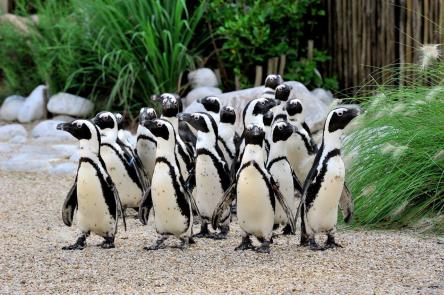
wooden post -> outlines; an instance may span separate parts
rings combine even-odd
[[[268,58],[267,67],[267,75],[273,74],[273,68],[272,70],[273,64],[273,60],[271,57],[269,60]]]
[[[235,75],[235,90],[239,90],[240,88],[240,79],[238,75]]]
[[[262,83],[263,67],[261,66],[256,66],[256,71],[255,78],[254,87],[260,86]]]
[[[10,0],[0,0],[0,13],[9,13],[11,8],[12,4]]]
[[[314,49],[314,41],[312,40],[308,40],[308,41],[307,58],[311,60],[313,59]]]
[[[286,64],[286,56],[287,55],[284,54],[280,55],[279,74],[282,78],[284,75],[285,68]]]

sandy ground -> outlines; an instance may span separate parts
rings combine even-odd
[[[102,240],[97,237],[91,237],[85,250],[72,252],[62,251],[61,247],[75,241],[76,229],[64,226],[61,219],[61,206],[73,179],[32,174],[0,173],[0,264],[0,294],[81,293],[207,293],[267,293],[380,294],[389,293],[402,294],[409,293],[444,294],[444,245],[437,243],[437,237],[421,237],[411,232],[396,232],[339,230],[336,239],[344,245],[344,249],[315,252],[299,247],[296,237],[280,237],[275,239],[271,254],[260,254],[249,251],[239,252],[233,250],[240,241],[237,225],[233,225],[233,230],[226,241],[200,240],[188,250],[168,249],[151,252],[143,251],[143,246],[153,243],[156,237],[153,225],[143,226],[135,219],[128,217],[128,231],[124,232],[122,227],[117,237],[115,249],[104,250],[96,246]],[[173,239],[170,244],[179,243]]]

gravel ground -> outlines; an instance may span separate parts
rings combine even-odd
[[[151,252],[144,251],[142,247],[155,241],[156,236],[152,225],[142,226],[136,219],[128,218],[128,231],[119,230],[115,249],[104,250],[96,246],[102,239],[92,236],[88,241],[88,246],[84,251],[64,252],[61,247],[75,241],[76,230],[63,225],[61,218],[61,206],[73,179],[33,174],[0,173],[0,251],[0,293],[100,293],[262,293],[311,293],[360,294],[411,293],[444,294],[444,245],[437,243],[437,237],[421,237],[412,232],[366,231],[338,230],[337,240],[344,245],[343,249],[314,252],[299,247],[295,237],[280,237],[275,239],[271,254],[258,254],[250,251],[238,252],[233,250],[240,241],[237,225],[233,225],[233,230],[226,241],[200,240],[188,250],[168,249]],[[179,242],[173,239],[169,243],[174,244]]]

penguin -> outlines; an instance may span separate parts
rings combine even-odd
[[[266,158],[265,156],[266,161],[268,160],[269,150],[270,152],[271,136],[271,126],[274,119],[274,114],[271,110],[264,114],[263,119],[263,123],[265,135],[264,142],[266,154]]]
[[[123,115],[119,113],[115,113],[114,115],[115,115],[117,121],[118,127],[118,141],[122,144],[131,152],[133,152],[133,147],[131,143],[128,138],[128,135],[130,135],[129,131],[126,131],[125,128],[127,124],[127,122],[123,116]]]
[[[86,246],[86,240],[91,232],[104,238],[104,240],[100,246],[105,249],[115,248],[114,242],[117,231],[118,217],[122,216],[126,229],[126,226],[118,193],[114,184],[110,176],[106,170],[102,159],[100,150],[101,142],[99,131],[93,123],[87,120],[76,120],[69,123],[62,123],[57,126],[58,130],[66,131],[79,140],[80,150],[80,158],[75,181],[66,198],[62,210],[62,218],[65,225],[72,226],[75,211],[77,211],[77,223],[81,233],[76,242],[74,244],[61,248],[64,250],[83,250]]]
[[[274,121],[278,121],[287,120],[287,113],[285,110],[286,103],[288,100],[291,90],[291,86],[285,84],[281,84],[276,87],[275,92],[275,98],[277,105],[271,109],[274,115]]]
[[[294,129],[293,135],[289,138],[287,143],[288,159],[297,177],[303,182],[306,178],[313,164],[318,148],[311,135],[308,131],[308,127],[303,120],[303,108],[301,102],[297,99],[293,99],[287,102],[286,109],[289,120],[292,124]],[[340,206],[345,222],[347,223],[351,222],[354,212],[354,205],[351,193],[345,182],[344,187],[340,200]]]
[[[287,121],[274,122],[271,131],[271,145],[266,167],[269,172],[278,185],[286,203],[293,214],[296,215],[302,192],[302,186],[299,180],[294,173],[287,158],[287,141],[293,133],[293,126]],[[291,228],[287,218],[286,214],[280,205],[276,203],[275,217],[274,222],[275,226],[284,225],[283,234],[291,234]]]
[[[173,235],[181,239],[181,244],[179,248],[184,249],[194,242],[192,238],[193,212],[192,214],[193,198],[186,189],[184,181],[181,175],[180,166],[178,162],[176,151],[176,141],[177,137],[173,126],[168,120],[162,119],[144,120],[142,123],[156,138],[157,146],[155,167],[150,189],[142,201],[139,210],[139,219],[143,224],[147,224],[150,211],[152,207],[154,211],[154,222],[156,230],[160,237],[152,246],[144,247],[145,250],[155,250],[165,248],[165,241],[168,235]]]
[[[222,105],[219,98],[215,96],[208,96],[197,100],[198,103],[202,104],[206,112],[212,116],[218,126],[220,122],[220,112]]]
[[[275,200],[277,200],[286,213],[293,232],[294,228],[294,217],[284,200],[282,194],[273,178],[265,167],[263,149],[263,145],[265,133],[262,127],[253,124],[248,125],[244,133],[246,145],[240,168],[236,176],[236,180],[229,188],[213,214],[212,223],[213,228],[217,226],[221,216],[233,199],[235,194],[237,197],[237,216],[242,235],[242,243],[234,250],[240,250],[253,249],[258,252],[265,253],[269,253],[274,222],[275,210]],[[250,237],[251,235],[255,236],[261,242],[261,246],[257,248],[253,247]]]
[[[124,145],[118,143],[117,120],[113,113],[104,111],[99,113],[93,118],[93,122],[99,129],[101,137],[101,155],[104,161],[107,170],[114,182],[118,191],[124,209],[129,208],[138,208],[141,201],[148,187],[147,181],[144,177],[142,168],[135,159],[133,155],[126,149]]]
[[[195,187],[193,192],[193,196],[201,216],[201,228],[200,232],[194,236],[199,237],[207,237],[217,239],[225,239],[229,231],[230,215],[230,210],[227,210],[221,220],[219,225],[220,233],[213,235],[209,233],[208,226],[211,220],[213,214],[224,193],[231,184],[229,168],[224,159],[223,154],[218,145],[218,127],[213,117],[207,113],[200,112],[191,114],[181,114],[181,119],[187,122],[194,127],[198,131],[197,136],[195,165]]]
[[[240,138],[236,130],[235,124],[236,120],[236,114],[234,108],[230,106],[226,106],[221,109],[220,114],[219,134],[218,139],[219,146],[222,151],[228,167],[231,167],[234,160],[237,157],[238,153]]]
[[[275,89],[276,89],[278,85],[282,84],[284,82],[281,76],[277,74],[271,74],[267,76],[265,80],[265,88],[263,93],[262,96],[263,97],[271,99],[275,99]]]
[[[179,135],[179,121],[177,117],[181,108],[181,101],[171,94],[165,93],[160,96],[160,98],[162,105],[162,113],[161,118],[167,120],[172,124],[175,131],[176,141],[176,155],[177,153],[181,172],[184,179],[188,179],[189,173],[193,168],[194,164],[193,158],[194,154],[193,148],[189,145],[185,144],[181,137]]]
[[[344,163],[341,157],[341,137],[343,130],[353,119],[359,115],[360,109],[340,107],[332,110],[328,115],[324,126],[322,143],[309,173],[304,183],[303,190],[301,212],[302,216],[301,233],[301,246],[309,246],[311,250],[323,250],[327,248],[342,247],[335,240],[334,234],[336,229],[337,215],[339,202],[344,185],[345,171]],[[319,246],[315,240],[315,234],[325,233],[328,237],[324,247]]]
[[[144,121],[152,120],[157,118],[157,113],[153,108],[149,108],[145,107],[140,110],[139,117],[139,124],[137,130],[136,137],[137,139],[135,153],[140,159],[147,176],[149,183],[151,181],[153,174],[156,155],[156,137],[141,123]]]

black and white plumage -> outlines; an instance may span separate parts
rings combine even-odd
[[[340,107],[333,110],[328,114],[323,131],[323,138],[321,146],[317,153],[312,167],[304,183],[301,211],[302,216],[301,233],[301,245],[309,245],[312,250],[325,249],[317,245],[315,239],[315,235],[319,233],[323,233],[327,234],[327,238],[326,247],[336,247],[340,245],[335,242],[334,233],[336,228],[338,205],[344,185],[345,169],[340,150],[341,148],[341,137],[343,130],[352,119],[359,115],[358,109]]]
[[[64,202],[62,212],[62,217],[63,221],[67,226],[71,226],[73,222],[74,214],[77,210],[77,223],[81,233],[75,244],[68,246],[62,248],[65,250],[83,250],[86,246],[86,239],[89,235],[92,232],[104,238],[104,242],[101,245],[102,248],[114,248],[114,241],[117,230],[117,224],[119,214],[124,218],[118,193],[114,184],[105,168],[105,166],[100,154],[100,147],[101,139],[98,128],[91,122],[87,120],[76,120],[70,123],[62,123],[57,126],[57,129],[68,132],[79,140],[80,148],[80,158],[75,181]]]
[[[179,121],[177,116],[180,112],[181,106],[181,101],[171,94],[165,93],[160,96],[160,100],[162,105],[162,113],[161,118],[166,120],[170,122],[174,128],[176,139],[176,152],[180,167],[181,174],[184,179],[187,179],[190,171],[193,169],[194,163],[193,157],[194,153],[192,146],[185,143],[182,138],[179,134]]]
[[[262,96],[263,97],[271,99],[275,99],[275,90],[278,86],[279,85],[283,83],[283,80],[281,76],[277,74],[271,74],[267,76],[265,80],[265,88],[263,93]]]
[[[234,160],[237,156],[239,151],[240,138],[236,131],[235,122],[236,124],[236,114],[234,108],[230,106],[226,106],[221,109],[220,114],[220,122],[218,130],[219,132],[219,139],[218,144],[222,151],[227,164],[230,169]]]
[[[291,86],[285,84],[281,84],[276,87],[275,94],[275,98],[277,105],[271,109],[274,115],[274,121],[278,121],[287,120],[287,113],[285,109],[286,105],[286,102],[288,101],[290,94],[291,90]]]
[[[107,170],[114,182],[119,193],[122,204],[124,208],[138,208],[145,192],[148,186],[147,181],[144,176],[144,171],[141,165],[140,160],[136,160],[133,154],[118,139],[118,134],[117,119],[113,113],[104,111],[99,113],[93,118],[93,122],[99,129],[101,137],[101,154]]]
[[[151,188],[142,201],[139,210],[139,219],[143,224],[147,224],[150,210],[154,209],[154,221],[156,230],[160,237],[153,246],[145,247],[146,250],[156,250],[165,247],[164,242],[168,235],[173,235],[181,239],[181,249],[186,247],[191,243],[195,243],[192,239],[192,230],[193,220],[192,205],[193,201],[192,197],[186,189],[185,184],[180,172],[180,168],[175,150],[177,137],[173,125],[168,121],[164,119],[155,119],[141,122],[145,127],[149,129],[156,138],[157,143],[156,158],[156,162],[152,179]]]
[[[299,180],[294,173],[287,158],[287,141],[293,133],[293,127],[289,122],[283,121],[273,123],[271,134],[271,145],[268,159],[266,167],[278,185],[281,192],[287,205],[293,214],[296,215],[300,200],[301,200],[302,186]],[[274,225],[285,225],[283,232],[286,234],[291,234],[291,228],[286,213],[280,205],[276,204]]]
[[[219,227],[221,232],[213,236],[208,230],[208,225],[211,221],[212,216],[225,191],[227,190],[231,182],[229,169],[225,161],[223,154],[218,145],[218,128],[216,123],[212,116],[207,113],[200,112],[191,114],[181,114],[180,118],[190,124],[198,131],[197,135],[195,167],[195,187],[193,191],[193,196],[201,216],[201,231],[195,236],[200,237],[209,237],[219,239],[225,238],[229,230],[230,214],[229,210],[226,211],[220,221]]]
[[[222,105],[219,98],[215,96],[208,96],[197,100],[198,103],[202,104],[205,110],[205,112],[212,116],[218,126],[219,122],[220,124],[220,111],[222,107]]]
[[[293,231],[294,227],[294,218],[275,182],[265,166],[265,161],[263,151],[263,145],[265,134],[262,127],[255,125],[248,125],[244,132],[246,145],[240,168],[236,176],[236,179],[225,194],[223,200],[218,206],[213,216],[213,227],[217,225],[220,218],[230,204],[234,196],[237,195],[237,214],[238,222],[242,232],[242,243],[235,249],[238,250],[254,249],[258,252],[269,253],[274,222],[275,208],[275,200],[277,199],[287,214],[289,220]],[[253,248],[250,237],[251,235],[255,236],[263,244],[257,248]]]
[[[141,108],[139,115],[139,124],[137,129],[136,138],[137,139],[135,153],[140,159],[147,176],[150,183],[151,181],[154,169],[156,153],[156,137],[141,123],[144,121],[152,120],[157,118],[157,112],[152,108]]]
[[[265,134],[264,143],[266,154],[265,161],[266,159],[267,162],[270,149],[271,141],[271,129],[272,123],[274,119],[274,114],[270,109],[263,117],[263,122],[264,130]]]
[[[131,143],[128,137],[131,135],[129,131],[125,130],[126,126],[127,128],[128,123],[121,113],[114,113],[115,116],[117,121],[118,129],[118,141],[122,144],[132,153],[134,152],[134,148]]]

